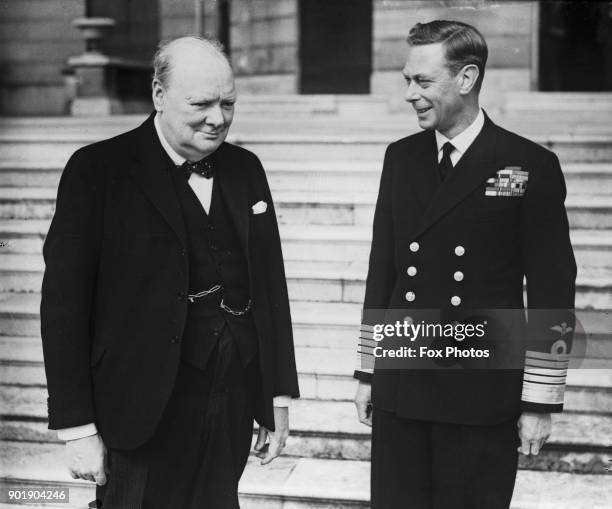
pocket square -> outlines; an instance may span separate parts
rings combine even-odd
[[[251,207],[251,213],[254,215],[265,213],[267,209],[267,203],[264,201],[259,201]]]
[[[509,166],[497,171],[495,177],[488,179],[485,191],[485,196],[504,197],[522,197],[526,189],[529,175],[528,171],[523,171],[521,166]]]

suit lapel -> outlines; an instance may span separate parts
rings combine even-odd
[[[156,133],[153,121],[154,113],[135,131],[135,142],[132,150],[137,163],[130,170],[133,177],[143,190],[149,199],[176,233],[183,246],[187,246],[185,226],[177,196],[174,190],[174,186],[170,172],[174,169],[174,164],[163,148]]]
[[[482,130],[454,168],[451,174],[439,186],[413,234],[414,238],[424,232],[459,203],[492,174],[496,172],[495,160],[497,135],[497,127],[485,116],[485,123]],[[436,147],[433,148],[435,156]]]
[[[240,169],[238,165],[234,165],[226,156],[227,152],[225,143],[213,155],[216,169],[215,174],[215,178],[227,206],[232,221],[244,252],[248,260],[249,214],[248,191],[248,184],[246,176]]]

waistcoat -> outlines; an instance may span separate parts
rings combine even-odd
[[[187,235],[187,252],[189,263],[189,294],[195,294],[221,284],[222,289],[189,304],[186,325],[183,335],[182,360],[203,370],[220,336],[228,326],[236,345],[242,362],[246,366],[255,356],[258,349],[257,336],[251,312],[241,316],[234,316],[220,308],[221,301],[233,310],[242,310],[248,305],[250,292],[247,259],[231,219],[218,178],[214,178],[210,209],[208,215],[197,197],[180,171],[175,171],[173,179],[181,207]]]

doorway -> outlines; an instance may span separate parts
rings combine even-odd
[[[566,1],[542,1],[540,5],[540,39],[539,75],[540,91],[612,91],[612,5],[608,2]]]
[[[373,0],[299,0],[299,28],[300,94],[368,94],[370,90],[370,77],[372,70],[372,32]]]

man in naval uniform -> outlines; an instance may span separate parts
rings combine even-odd
[[[49,396],[49,424],[66,442],[71,476],[97,482],[97,501],[105,508],[194,508],[237,509],[237,486],[249,454],[255,417],[261,426],[255,449],[264,464],[280,454],[288,434],[288,400],[298,395],[289,304],[277,222],[264,170],[255,154],[224,142],[232,121],[236,96],[231,68],[217,42],[189,36],[161,45],[154,60],[153,100],[156,111],[137,129],[78,150],[68,162],[59,185],[56,211],[43,249],[46,264],[41,303],[42,335]]]
[[[509,508],[517,469],[518,447],[523,454],[537,454],[551,431],[551,413],[562,409],[575,290],[576,269],[564,203],[566,189],[557,156],[539,145],[495,125],[478,106],[488,52],[485,40],[473,26],[453,21],[435,21],[414,26],[408,35],[408,57],[403,72],[407,85],[406,100],[414,107],[422,131],[391,144],[386,152],[375,213],[359,351],[361,362],[354,376],[359,380],[355,401],[361,422],[372,426],[372,509]],[[373,361],[372,323],[366,318],[369,310],[400,309],[416,320],[420,310],[436,310],[449,317],[463,309],[508,310],[508,316],[523,316],[523,280],[526,276],[530,320],[524,337],[515,338],[521,361],[516,370],[377,369]]]

